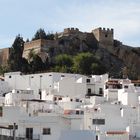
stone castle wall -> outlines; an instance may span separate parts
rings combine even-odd
[[[52,46],[57,46],[57,41],[55,40],[51,40],[40,39],[32,41],[31,41],[24,44],[23,57],[27,59],[28,57],[28,55],[32,49],[36,54],[41,54],[42,52],[46,52],[47,48],[47,47]]]
[[[4,66],[5,65],[7,65],[7,60],[8,62],[10,52],[10,48],[3,48],[5,49],[0,49],[0,64]]]

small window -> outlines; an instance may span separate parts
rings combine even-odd
[[[59,96],[58,100],[62,100],[61,96],[60,98]]]
[[[95,112],[99,110],[97,109],[96,107],[94,110]]]
[[[49,128],[43,128],[43,135],[50,135],[51,133],[51,129]]]
[[[74,99],[70,99],[71,103],[73,100]]]
[[[99,88],[99,95],[103,95],[103,89],[101,88]]]
[[[105,35],[106,39],[108,36],[106,33]]]
[[[77,116],[79,113],[79,111],[77,109],[76,112]]]
[[[85,80],[88,82],[86,83],[90,83],[90,79]]]
[[[79,102],[79,99],[76,99],[76,102]]]
[[[81,111],[82,116],[84,113],[84,111]]]
[[[124,88],[128,88],[127,84],[126,86],[125,84]]]
[[[51,75],[50,75],[48,76],[53,76]]]
[[[91,93],[91,89],[89,87],[88,89],[88,93]]]
[[[61,75],[61,77],[65,77],[65,75]]]
[[[55,97],[52,99],[55,101],[58,99]]]
[[[12,76],[9,76],[10,79]]]

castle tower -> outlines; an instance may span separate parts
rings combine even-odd
[[[66,36],[79,33],[79,29],[77,28],[65,28],[63,34],[65,36]]]
[[[102,28],[96,28],[98,29],[94,29],[92,32],[94,35],[96,39],[99,43],[100,44],[104,46],[105,45],[113,45],[114,39],[114,30],[112,29],[106,28],[108,29]]]

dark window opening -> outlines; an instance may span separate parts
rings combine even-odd
[[[93,121],[93,125],[105,125],[105,119],[93,119],[92,123]]]
[[[79,102],[79,99],[76,99],[76,102]]]
[[[57,99],[55,96],[53,100],[56,101]]]
[[[125,84],[124,88],[128,88],[127,84],[126,86]]]
[[[90,79],[85,80],[88,82],[86,83],[90,83]]]
[[[89,87],[88,89],[88,93],[91,93],[91,89]]]
[[[99,95],[103,95],[103,89],[101,88],[99,88]]]
[[[51,133],[51,129],[49,128],[43,128],[43,135],[50,135]]]
[[[79,111],[76,111],[77,116],[79,113]]]
[[[33,128],[26,128],[26,138],[28,139],[32,139],[33,137]]]

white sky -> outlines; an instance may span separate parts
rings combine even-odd
[[[114,28],[115,32],[115,38],[121,41],[125,44],[133,46],[140,46],[140,0],[0,0],[0,48],[9,47],[12,45],[14,39],[15,39],[16,35],[21,34],[26,41],[26,37],[27,38],[31,39],[39,28],[43,28],[46,32],[50,31],[57,32],[61,32],[64,28],[71,27],[77,27],[82,31],[91,32],[94,28],[99,27]]]

